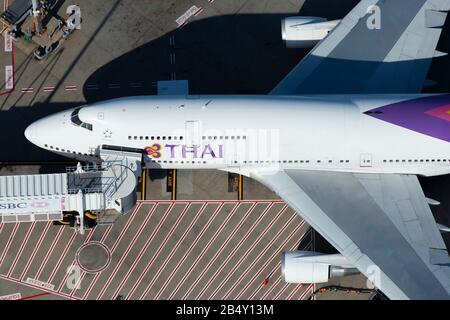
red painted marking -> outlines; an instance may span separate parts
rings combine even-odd
[[[0,258],[0,265],[2,264],[3,260],[6,255],[6,254],[10,247],[13,239],[14,238],[18,228],[20,224],[18,222],[14,227],[8,240],[7,245],[6,245],[4,250]]]
[[[75,85],[67,85],[69,86],[65,86],[65,91],[74,91],[78,90],[78,87]]]
[[[23,281],[24,277],[30,266],[32,261],[33,261],[37,252],[40,248],[42,244],[43,240],[47,233],[49,229],[52,224],[53,223],[49,221],[46,226],[40,237],[37,242],[29,259],[27,262],[25,267],[19,279],[17,280]]]
[[[194,240],[190,247],[189,248],[178,263],[176,267],[160,289],[157,294],[155,299],[163,292],[181,266],[187,258],[187,257],[193,249],[203,235],[209,227],[214,219],[215,219],[218,213],[219,212],[220,212],[224,205],[224,203],[222,203],[216,209],[200,232]],[[144,299],[150,289],[149,285],[141,296],[140,300]]]
[[[122,289],[125,284],[141,259],[151,242],[159,230],[162,224],[165,220],[168,214],[173,208],[175,204],[172,204],[172,206],[168,208],[166,213],[164,214],[164,218],[160,220],[158,225],[147,240],[141,249],[141,250],[132,265],[129,269],[114,293],[112,297],[116,297]],[[175,222],[159,246],[152,258],[153,261],[159,254],[166,244],[169,239],[173,234],[175,230],[184,216],[191,206],[190,202],[184,209]]]
[[[8,95],[14,92],[16,88],[15,85],[15,56],[14,41],[12,41],[12,48],[11,55],[12,55],[11,59],[12,69],[12,77],[13,87],[11,90],[4,92],[0,93],[0,96],[7,95]],[[4,7],[5,5],[4,11],[6,11],[8,4],[7,2],[4,2]]]
[[[11,278],[5,277],[7,276],[0,275],[0,279],[8,280],[9,281],[19,284],[29,287],[41,290],[43,290],[43,288],[35,285],[24,282]],[[66,294],[56,292],[56,291],[49,290],[48,292],[62,297],[67,298],[74,300],[76,300],[77,299]]]
[[[23,240],[19,250],[7,274],[7,277],[10,277],[24,249],[24,248],[28,241],[30,236],[36,225],[36,222],[32,222],[32,223],[25,236],[24,240]]]
[[[80,285],[86,274],[86,272],[82,270],[80,277],[76,283],[70,294],[72,297],[77,289],[77,287]],[[90,233],[83,243],[83,245],[87,244],[91,239],[97,227],[97,226],[92,229]],[[112,229],[112,225],[109,225],[106,230],[105,234],[101,237],[100,243],[110,231]],[[71,268],[69,272],[67,272],[62,283],[61,282],[62,286],[65,282],[68,276],[72,272],[73,268]],[[70,266],[74,266],[77,262],[75,258]]]
[[[195,299],[199,299],[202,294],[210,287],[213,282],[219,275],[219,274],[243,244],[250,234],[254,229],[259,222],[262,217],[269,211],[269,209],[273,207],[273,202],[272,205],[267,207],[257,220],[255,222],[252,227],[241,240],[240,245],[235,247],[230,253],[225,261],[221,262],[221,265],[217,271],[215,272],[213,277],[208,281],[204,287],[199,293]],[[284,205],[281,209],[275,216],[275,217],[263,233],[258,236],[257,240],[255,240],[253,244],[246,252],[242,257],[246,257],[249,252],[256,246],[259,241],[269,230],[278,220],[287,208],[287,205]],[[227,279],[233,272],[229,272],[224,278]],[[216,288],[215,292],[221,289],[220,288]],[[242,259],[239,264],[239,266],[242,262]],[[222,286],[225,284],[222,282]]]
[[[224,297],[224,299],[227,299],[231,293],[237,286],[239,282],[243,279],[256,264],[262,257],[262,255],[259,255],[258,259],[253,260],[252,262],[240,276],[236,282],[233,285],[227,292]],[[247,282],[247,285],[237,294],[236,298],[240,297],[247,289],[260,273],[264,266],[261,266],[259,270],[255,272],[253,277],[251,281]],[[281,247],[285,246],[288,241],[292,239],[296,232],[304,225],[305,221],[303,220],[294,230],[287,238]],[[287,223],[282,229],[279,233],[280,235],[292,222],[294,220],[290,220],[291,222]],[[270,246],[266,244],[266,246],[262,251],[266,251]],[[269,242],[271,246],[275,241],[274,238]],[[240,261],[239,265],[242,264],[245,259]],[[273,252],[275,253],[271,256],[275,256],[278,252]],[[238,269],[235,266],[234,270]],[[294,217],[296,216],[291,216]]]
[[[51,294],[50,292],[44,292],[42,293],[30,296],[24,297],[18,300],[28,300],[39,297],[44,296]]]
[[[39,280],[39,278],[43,270],[49,259],[51,254],[52,254],[55,247],[64,230],[65,229],[61,226],[55,238],[41,265],[37,273],[34,278],[37,280]]]
[[[247,220],[253,210],[256,206],[255,202],[246,212],[242,218],[239,222],[239,223],[230,234],[225,241],[221,246],[219,250],[216,251],[214,255],[209,261],[205,268],[203,269],[201,273],[186,292],[182,299],[183,301],[189,295],[201,279],[207,272],[209,270],[213,263],[225,248],[234,236],[242,226]],[[267,209],[272,206],[274,206],[269,204],[266,209]],[[243,241],[245,240],[241,240],[241,244]],[[230,253],[228,257],[231,255]],[[263,216],[263,214],[260,215]]]
[[[155,211],[158,206],[157,205],[152,208],[151,214],[150,212],[145,218],[143,222],[136,233],[134,235],[131,242],[130,242],[125,251],[122,255],[118,263],[104,285],[99,294],[96,298],[96,300],[98,300],[102,298],[106,290],[109,286],[126,258],[139,237],[147,225],[151,217]],[[169,210],[168,212],[165,214],[168,214]]]
[[[272,286],[270,290],[265,293],[261,299],[265,299],[276,287],[281,280],[281,276],[279,275],[277,280]],[[292,250],[296,250],[297,246],[297,244],[303,240],[309,233],[308,231],[307,233],[303,234],[299,241],[298,241],[289,249]],[[261,287],[257,288],[255,292],[249,297],[249,299],[253,299],[258,292],[262,289],[262,285]],[[294,233],[291,233],[280,247],[286,245],[289,240],[290,240]],[[276,252],[274,252],[268,260],[270,264],[276,256]],[[279,267],[281,263],[279,260],[278,262],[271,272],[275,272]],[[255,275],[250,281],[249,283],[253,281],[256,277]],[[264,268],[262,267],[257,271],[259,272]]]
[[[51,283],[57,271],[62,263],[62,262],[66,256],[69,249],[73,243],[77,235],[77,232],[74,231],[71,237],[67,243],[65,248],[58,260],[58,261],[52,271],[49,278],[46,282],[49,283]]]
[[[228,214],[226,218],[222,223],[206,246],[202,249],[201,253],[197,257],[194,263],[190,266],[188,270],[184,275],[182,279],[171,293],[168,299],[172,299],[174,295],[178,292],[179,288],[183,285],[187,278],[189,276],[201,259],[206,253],[212,244],[223,230],[226,225],[240,206],[238,202],[229,214]]]
[[[127,231],[131,223],[134,219],[137,213],[142,206],[142,203],[138,203],[138,204],[127,222],[116,241],[113,245],[112,249],[111,250],[111,254],[113,254],[118,245],[126,231]],[[85,300],[95,285],[102,272],[95,274],[94,278],[83,296],[82,299]],[[152,209],[157,206],[156,202],[155,204],[154,202]]]
[[[158,271],[154,274],[152,274],[152,279],[150,283],[149,283],[147,287],[151,287],[156,281],[174,254],[186,237],[189,232],[197,221],[198,219],[204,211],[207,206],[206,201],[199,210],[193,220],[185,230],[183,234],[180,238],[176,244],[172,249],[169,255],[165,258],[164,262],[160,265]],[[129,300],[134,293],[141,282],[156,259],[157,255],[155,254],[151,260],[147,264],[144,270],[130,291],[124,299]]]

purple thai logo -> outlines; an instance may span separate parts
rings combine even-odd
[[[145,149],[148,155],[153,158],[161,158],[163,152],[166,154],[170,154],[170,158],[173,159],[175,158],[188,159],[218,158],[223,158],[223,146],[222,144],[215,146],[208,144],[202,146],[192,145],[166,144],[163,148],[160,144],[154,144],[150,147],[146,147]]]
[[[437,95],[405,101],[388,105],[365,112],[365,114],[373,117],[402,127],[407,129],[450,142],[450,94]]]
[[[148,155],[153,158],[160,158],[162,154],[160,152],[162,148],[161,145],[156,143],[149,147],[146,147],[144,148]]]

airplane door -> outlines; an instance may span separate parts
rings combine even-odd
[[[192,145],[200,146],[201,142],[201,131],[200,122],[196,120],[191,120],[193,121],[186,121],[185,125],[186,135],[185,133],[186,139],[186,141],[185,139],[187,145]]]
[[[372,167],[372,155],[370,154],[361,154],[360,161],[360,167]]]

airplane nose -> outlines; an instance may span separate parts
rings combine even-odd
[[[36,144],[36,138],[35,136],[36,126],[33,122],[33,124],[29,125],[26,129],[24,133],[25,136],[31,143]]]

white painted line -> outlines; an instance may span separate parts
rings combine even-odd
[[[45,86],[47,87],[43,87],[43,91],[46,92],[52,92],[56,89],[55,88],[54,86]]]
[[[35,276],[36,279],[39,279],[40,276],[52,253],[64,230],[64,226],[60,226],[60,229],[54,239],[52,244],[45,257],[36,275]]]
[[[121,232],[119,236],[116,240],[111,249],[111,253],[112,255],[115,251],[119,243],[128,229],[130,225],[139,211],[143,204],[142,202],[139,202],[129,219],[124,227]],[[94,278],[83,296],[82,299],[85,300],[90,293],[102,273],[102,272],[95,274]],[[157,203],[153,203],[152,202],[153,206],[150,212],[152,212],[153,209],[157,207]]]
[[[205,10],[202,8],[201,8],[193,15],[196,16],[197,16]]]
[[[254,260],[246,269],[240,276],[238,279],[226,293],[224,296],[224,299],[227,299],[231,293],[236,288],[239,283],[248,273],[256,264],[262,257],[260,254],[259,258]],[[287,227],[291,225],[294,219],[288,221],[278,233],[277,236],[272,239],[265,247],[261,252],[265,252],[280,236],[287,228]],[[257,272],[255,272],[251,280],[247,282],[247,285],[235,296],[237,297],[241,296],[245,291],[261,272],[261,271],[266,266],[262,265]],[[302,222],[296,226],[297,227],[293,230],[280,247],[284,247],[288,241],[290,241],[297,231],[304,225],[305,221],[303,219]],[[280,253],[275,251],[269,259],[269,261]],[[237,266],[232,269],[237,270]],[[240,265],[244,260],[244,259],[239,263]],[[212,297],[213,295],[209,296]]]
[[[185,24],[189,18],[196,14],[202,8],[198,8],[198,7],[194,5],[191,7],[184,13],[178,18],[176,20],[176,24],[177,22],[178,26],[181,26]]]
[[[170,36],[169,39],[169,45],[173,47],[175,44],[175,36]]]
[[[154,230],[145,243],[142,247],[135,260],[131,266],[128,270],[125,276],[115,291],[112,297],[116,297],[122,289],[126,282],[127,281],[139,262],[141,261],[142,257],[153,239],[159,230],[161,226],[165,220],[168,214],[173,209],[175,202],[172,206],[167,209],[168,212],[164,214],[163,218],[160,221],[158,225]],[[153,259],[157,257],[175,231],[185,214],[190,208],[192,204],[188,202],[187,204],[179,216],[166,235],[164,239],[161,243],[153,256]]]
[[[14,88],[14,75],[13,66],[11,65],[6,65],[5,68],[5,89],[10,90]]]
[[[196,237],[193,242],[183,256],[179,261],[177,265],[158,292],[155,297],[155,300],[160,296],[170,282],[193,249],[198,242],[206,231],[210,226],[217,215],[222,209],[224,207],[224,203],[221,203],[210,217],[200,232]],[[144,299],[150,290],[150,286],[147,286],[140,298],[140,300]],[[234,205],[237,207],[237,204]]]
[[[266,292],[261,298],[261,300],[263,300],[273,291],[275,287],[281,280],[281,276],[278,276],[278,280],[272,285],[271,289]],[[309,232],[305,232],[307,233],[303,234],[299,241],[296,242],[290,249],[290,250],[294,250],[297,248],[297,244],[303,240]],[[294,233],[293,231],[290,236],[288,236],[284,242],[280,247],[284,247],[290,239]],[[271,272],[272,274],[276,271],[275,270],[279,268],[281,264],[281,261],[278,261],[278,262]],[[273,261],[273,259],[276,257],[275,252],[268,260],[269,263]],[[263,287],[261,287],[251,295],[251,298],[255,296],[260,290]],[[250,282],[253,282],[256,277],[255,275],[251,280]],[[258,271],[259,274],[263,268],[262,266]]]
[[[108,83],[108,88],[111,89],[118,89],[122,86],[120,84],[116,83],[110,83],[109,85]]]
[[[247,231],[245,235],[240,239],[239,245],[234,248],[228,255],[226,259],[222,262],[218,270],[214,274],[214,275],[207,283],[197,296],[196,299],[199,299],[202,294],[207,290],[216,279],[220,273],[234,256],[239,249],[243,246],[245,242],[251,234],[259,224],[274,205],[274,203],[272,203],[265,208],[265,209],[258,217],[253,224]],[[260,240],[270,229],[279,219],[287,208],[287,205],[284,205],[281,210],[277,212],[277,213],[270,223],[265,229],[263,233],[261,233],[253,243],[247,250],[243,255],[243,259],[240,261],[239,266],[245,258],[253,249],[257,245]],[[227,273],[227,279],[234,271]],[[224,284],[223,280],[221,284],[222,285]],[[235,266],[237,270],[238,266]],[[216,290],[220,290],[217,287]]]
[[[24,239],[22,242],[22,243],[17,254],[16,255],[14,260],[7,274],[7,277],[10,277],[24,249],[24,248],[28,241],[30,236],[36,225],[36,222],[32,222],[30,227],[29,227]]]
[[[18,228],[20,224],[18,222],[14,227],[9,238],[7,243],[4,249],[0,258],[0,267],[12,243],[13,238],[14,238]]]
[[[188,277],[192,272],[211,246],[217,238],[222,232],[224,228],[227,224],[231,218],[240,206],[239,204],[236,204],[232,211],[231,211],[214,234],[214,236],[210,239],[205,247],[203,247],[201,252],[196,258],[193,264],[191,264],[187,272],[185,272],[181,281],[180,280],[174,290],[170,294],[168,300],[173,299],[173,296],[177,293],[179,289],[185,282]]]
[[[75,292],[78,288],[87,273],[83,270],[80,276],[80,277],[76,283],[70,294],[70,296],[74,296]],[[83,243],[83,245],[87,244],[91,239],[92,238],[94,233],[97,228],[97,226],[91,230],[91,231],[88,236]],[[60,290],[66,281],[67,277],[72,273],[73,269],[72,267],[66,274],[59,288],[58,289],[59,292]],[[103,235],[100,241],[102,243],[103,241],[109,233],[112,228],[112,225],[108,225],[106,232]],[[70,266],[74,266],[77,262],[75,258]]]
[[[21,92],[24,93],[33,93],[34,89],[30,87],[25,87],[21,89]]]
[[[155,274],[152,274],[152,279],[147,287],[151,287],[156,281],[164,269],[179,247],[185,239],[187,235],[192,229],[195,224],[204,211],[207,206],[207,201],[201,207],[180,238],[172,249],[169,255],[165,259],[162,264],[159,265],[158,270]],[[144,270],[130,291],[125,298],[125,300],[129,300],[132,296],[147,273],[153,264],[157,257],[157,254],[154,254],[151,260],[147,264]]]
[[[4,51],[8,53],[11,52],[12,52],[13,46],[13,42],[10,31],[8,28],[3,34],[4,34]]]
[[[68,85],[66,86],[65,87],[65,91],[77,91],[78,89],[79,88],[75,85]]]
[[[17,284],[25,285],[25,286],[33,288],[42,290],[42,288],[33,284],[25,282],[26,281],[19,281],[15,279],[11,278],[8,278],[2,275],[0,275],[0,279],[2,279],[10,281]],[[59,293],[55,291],[51,291],[51,293],[62,297],[71,299],[73,300],[74,298],[62,293]],[[49,290],[45,290],[46,292],[50,292]]]
[[[213,263],[222,252],[234,236],[241,228],[246,221],[257,204],[253,203],[251,207],[247,211],[239,222],[221,246],[219,250],[217,250],[206,266],[202,271],[195,281],[192,283],[190,287],[182,298],[182,300],[186,299],[198,283],[209,270]],[[225,261],[223,264],[221,261],[221,266],[225,265]],[[210,281],[203,287],[205,288],[210,282]],[[229,253],[227,257],[233,254]],[[241,240],[241,244],[242,242],[245,240]]]
[[[53,291],[55,286],[50,283],[45,282],[35,279],[31,278],[27,278],[25,281],[26,283],[31,284],[40,288]]]
[[[36,254],[40,248],[43,242],[43,240],[53,222],[49,221],[46,226],[37,242],[29,259],[27,262],[25,267],[19,279],[17,280],[23,281],[24,277],[30,266],[32,261],[34,260]]]
[[[66,256],[69,249],[73,243],[77,235],[77,232],[74,231],[71,237],[67,243],[65,248],[58,260],[58,261],[52,271],[49,278],[48,278],[47,282],[52,282],[54,277],[55,276],[57,271],[62,263],[62,262]]]
[[[20,293],[15,293],[7,295],[1,296],[0,295],[0,300],[19,300],[23,297],[21,297],[21,293],[19,292]]]
[[[147,225],[150,219],[158,206],[159,205],[155,205],[152,209],[151,213],[147,214],[147,215],[138,230],[134,235],[130,243],[129,243],[116,266],[99,293],[95,300],[100,300],[116,275],[129,253],[132,249],[137,240]],[[162,220],[164,220],[170,211],[167,210]]]

